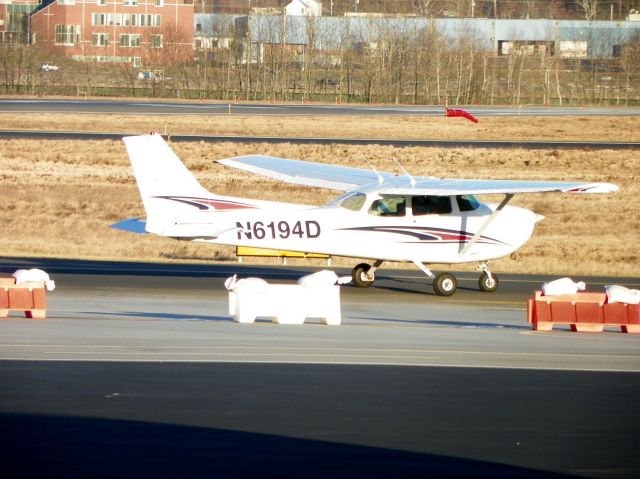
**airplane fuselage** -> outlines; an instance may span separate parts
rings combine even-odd
[[[353,211],[337,204],[318,207],[271,202],[252,205],[244,198],[245,206],[231,209],[207,210],[177,217],[171,228],[174,232],[160,230],[156,233],[180,238],[181,226],[187,230],[213,228],[220,233],[208,237],[204,235],[196,240],[228,245],[318,253],[330,255],[399,261],[419,261],[425,263],[459,263],[471,261],[485,261],[509,255],[527,241],[531,235],[538,217],[529,210],[511,206],[504,207],[468,250],[463,252],[465,246],[483,226],[498,205],[478,203],[475,210],[460,211],[455,196],[446,197],[450,203],[450,213],[414,214],[412,197],[403,197],[406,204],[401,214],[379,215],[373,208],[375,201],[381,197],[366,198],[359,210]]]

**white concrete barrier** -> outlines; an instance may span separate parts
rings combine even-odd
[[[257,317],[267,317],[279,324],[303,324],[306,318],[320,318],[324,324],[333,325],[341,325],[340,288],[332,282],[307,280],[300,284],[270,284],[259,278],[250,278],[237,280],[235,276],[226,280],[225,285],[229,291],[229,314],[233,316],[235,321],[242,323],[253,323]],[[327,277],[326,273],[323,278]]]
[[[48,274],[44,271],[40,269],[33,268],[31,269],[19,269],[15,271],[12,275],[16,280],[16,284],[37,283],[43,282],[45,286],[48,291],[53,291],[55,288],[55,282],[51,280]]]

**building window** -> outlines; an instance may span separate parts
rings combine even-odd
[[[124,0],[124,2],[123,2],[125,6],[137,6],[138,4],[138,0]]]
[[[106,23],[107,15],[103,13],[93,13],[92,16],[92,25],[97,26],[101,26],[106,25]]]
[[[161,25],[161,15],[159,14],[155,14],[151,15],[147,15],[147,26],[152,27],[160,27]]]
[[[138,34],[121,34],[120,37],[120,46],[123,47],[139,47],[140,45],[140,35]]]
[[[615,58],[620,58],[622,55],[623,50],[624,46],[620,44],[614,44],[612,48],[612,56]]]
[[[140,67],[141,65],[141,58],[139,57],[132,57],[132,62],[134,67]]]
[[[96,0],[96,4],[99,6],[103,6],[106,5],[106,0]]]
[[[111,26],[121,26],[122,24],[123,18],[123,14],[119,13],[109,13],[107,16],[107,24]]]
[[[10,33],[17,32],[23,32],[25,27],[27,24],[29,13],[38,5],[18,5],[10,3],[6,5],[6,21],[4,30],[6,35],[2,41],[12,42],[11,38],[14,36]],[[0,4],[8,2],[0,0]],[[1,31],[0,35],[2,35]]]
[[[58,4],[63,5],[74,5],[76,4],[75,0],[58,0]]]
[[[59,45],[72,45],[78,43],[78,39],[80,32],[80,25],[55,25],[55,43]]]
[[[163,7],[164,5],[164,0],[155,0],[155,6],[159,7]]]
[[[154,48],[162,48],[162,35],[151,35],[151,47]]]
[[[92,45],[95,46],[108,46],[108,39],[109,35],[106,33],[93,33],[92,36]]]

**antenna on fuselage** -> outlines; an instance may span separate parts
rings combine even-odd
[[[371,163],[366,159],[365,160],[365,161],[369,166],[376,174],[378,179],[378,182],[381,186],[383,183],[384,179]]]
[[[392,158],[393,160],[396,164],[407,177],[409,178],[411,186],[414,187],[415,187],[416,183],[415,179],[408,173],[396,159],[397,158]]]

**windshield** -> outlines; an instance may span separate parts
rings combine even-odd
[[[456,198],[460,212],[477,210],[480,206],[479,201],[472,195],[461,195],[456,197]]]
[[[352,211],[359,211],[365,203],[366,199],[366,195],[362,193],[354,193],[344,197],[340,200],[339,198],[338,202],[339,206]]]

